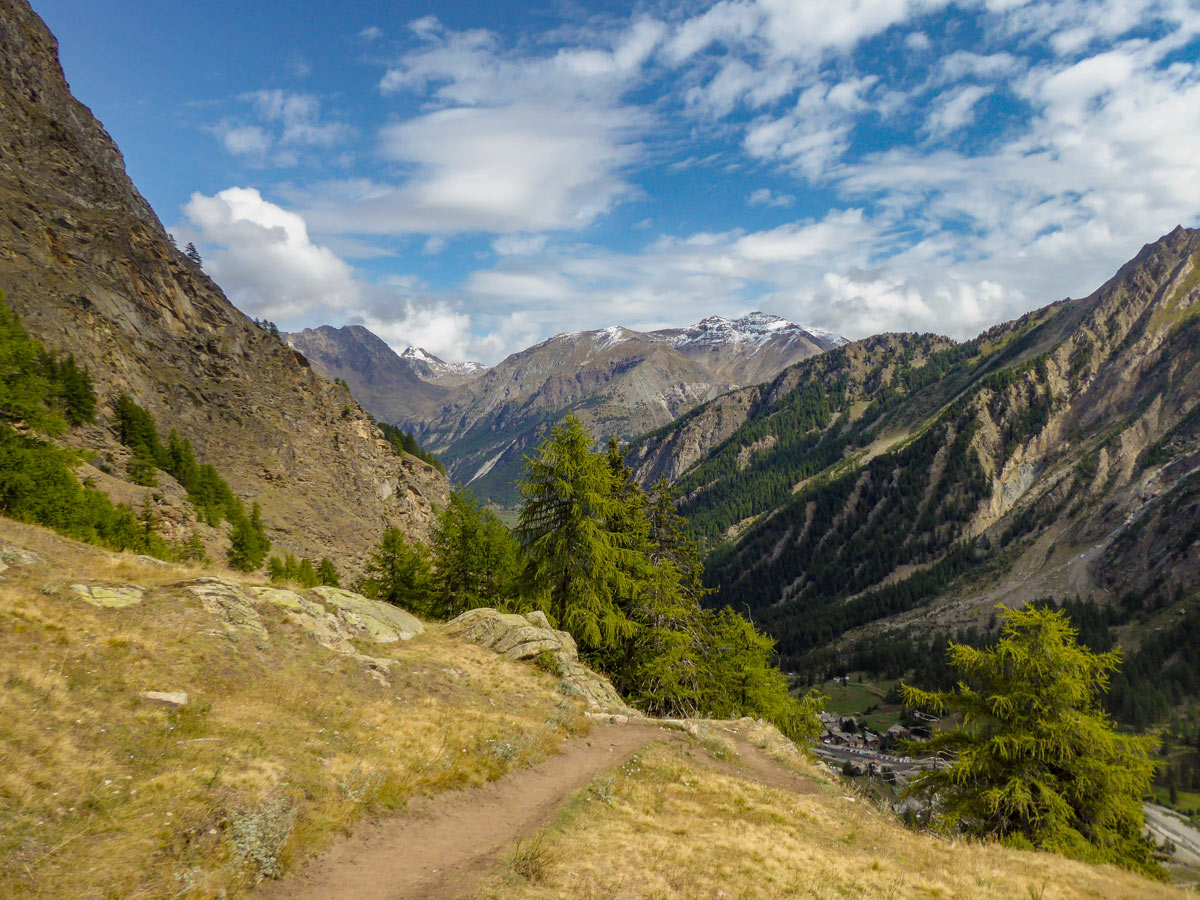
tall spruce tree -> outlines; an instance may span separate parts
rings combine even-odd
[[[1142,801],[1155,771],[1152,739],[1119,734],[1098,702],[1120,660],[1119,650],[1096,654],[1076,643],[1076,632],[1062,612],[1038,607],[1022,610],[1002,610],[1002,639],[992,648],[979,649],[952,643],[948,653],[963,679],[953,692],[927,692],[905,685],[903,692],[906,705],[961,716],[962,725],[915,746],[923,756],[951,751],[954,760],[947,768],[923,773],[909,786],[910,793],[933,797],[943,825],[1018,846],[1045,849],[1091,862],[1108,862],[1157,875],[1152,845],[1143,835]]]
[[[616,598],[628,594],[632,550],[629,539],[612,525],[620,513],[620,503],[615,497],[615,480],[603,457],[591,451],[592,438],[574,414],[569,414],[526,460],[518,488],[523,501],[517,531],[518,540],[529,558],[522,581],[525,596],[536,605],[543,606],[559,626],[571,632],[587,651],[611,647],[636,631],[634,623],[622,612]]]

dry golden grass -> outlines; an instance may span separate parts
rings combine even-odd
[[[362,651],[399,660],[385,686],[352,658],[325,651],[269,605],[258,608],[271,637],[265,642],[221,628],[188,593],[167,587],[200,571],[149,565],[70,542],[36,529],[0,520],[0,538],[33,550],[54,565],[6,570],[0,594],[0,896],[9,900],[32,898],[200,898],[234,895],[258,878],[314,851],[362,815],[401,807],[409,795],[485,781],[551,753],[564,737],[587,727],[578,703],[556,694],[556,678],[431,632],[399,645],[362,645]],[[97,609],[74,598],[66,586],[82,580],[138,583],[152,588],[140,604],[120,609]],[[179,711],[149,704],[138,696],[144,690],[187,691],[190,703]]]
[[[860,799],[848,799],[842,786],[823,777],[814,765],[807,768],[821,790],[804,795],[772,789],[702,766],[666,745],[655,745],[628,764],[597,779],[538,840],[524,843],[519,865],[507,864],[477,896],[490,900],[670,898],[674,900],[843,900],[850,897],[866,900],[1030,900],[1148,900],[1189,896],[1182,891],[1111,867],[1094,867],[1049,854],[1015,851],[997,846],[947,841],[910,831]],[[532,846],[543,858],[530,860]]]

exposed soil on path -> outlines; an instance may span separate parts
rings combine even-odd
[[[736,762],[713,759],[688,734],[650,724],[630,723],[619,725],[596,725],[588,736],[567,742],[562,752],[533,767],[511,773],[487,785],[414,799],[405,813],[364,825],[354,835],[338,840],[329,850],[279,881],[265,884],[251,894],[252,900],[451,900],[468,894],[475,883],[493,869],[505,847],[549,823],[572,794],[589,784],[600,772],[624,762],[639,749],[656,740],[700,752],[691,754],[694,762],[773,787],[798,792],[813,791],[812,782],[770,760],[757,748],[731,734],[739,756]]]

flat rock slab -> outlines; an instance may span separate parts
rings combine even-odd
[[[42,561],[41,557],[35,553],[14,545],[0,542],[0,561],[7,566],[19,566],[30,567],[40,565]]]
[[[328,605],[337,609],[339,617],[345,622],[362,632],[364,637],[379,643],[388,643],[400,640],[406,641],[426,631],[424,624],[413,615],[393,605],[373,600],[344,589],[326,586],[312,588],[312,593],[319,597]]]
[[[130,585],[114,585],[77,583],[70,586],[70,590],[74,593],[77,598],[98,607],[107,608],[120,608],[130,606],[138,603],[143,599],[145,592],[142,588]]]
[[[138,695],[147,702],[172,708],[179,708],[187,705],[189,698],[186,692],[143,691]]]
[[[252,597],[236,583],[218,577],[204,577],[180,584],[200,600],[205,610],[219,619],[227,628],[246,631],[263,641],[267,640],[268,632],[254,607]]]

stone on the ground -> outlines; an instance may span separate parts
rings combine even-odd
[[[172,708],[179,708],[188,705],[188,694],[184,692],[142,691],[139,696],[148,702]]]
[[[268,632],[254,607],[251,595],[238,584],[229,580],[217,577],[205,576],[180,584],[198,598],[206,611],[220,619],[227,629],[246,631],[263,641],[267,640]]]
[[[0,561],[9,566],[17,566],[30,567],[40,565],[42,561],[39,555],[23,548],[7,543],[0,543]]]
[[[138,603],[144,598],[144,589],[131,585],[87,584],[78,583],[70,586],[71,591],[80,599],[95,606],[105,608],[122,608]]]
[[[570,690],[582,696],[593,709],[620,716],[638,716],[637,712],[624,703],[608,679],[589,669],[579,661],[576,642],[569,633],[552,628],[544,613],[536,611],[525,616],[500,612],[491,608],[478,608],[467,612],[448,622],[444,627],[447,632],[492,650],[497,654],[511,660],[531,660],[546,652],[553,655],[562,681]]]
[[[425,631],[423,623],[413,615],[391,604],[373,600],[344,589],[326,586],[312,588],[312,593],[317,595],[327,604],[336,608],[339,616],[344,622],[361,631],[363,637],[379,643],[388,643],[400,640],[406,641]]]

